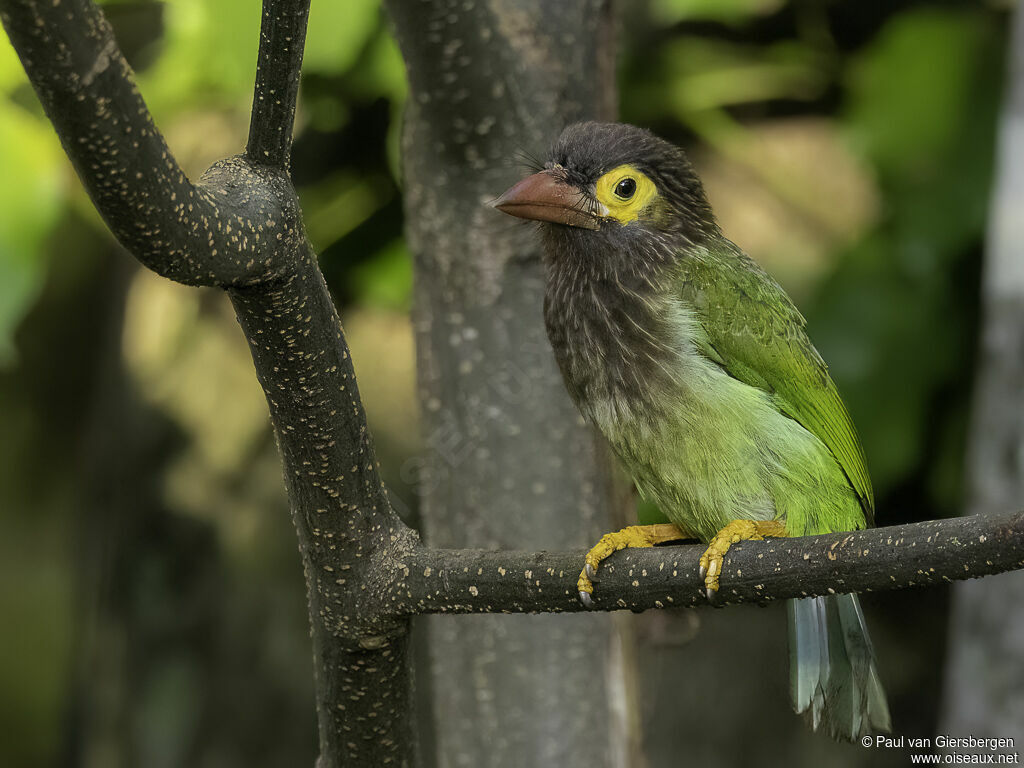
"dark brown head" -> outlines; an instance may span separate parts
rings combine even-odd
[[[719,233],[701,183],[681,150],[646,130],[625,124],[586,122],[568,126],[551,149],[545,169],[524,179],[505,192],[493,206],[510,215],[574,229],[576,233],[564,235],[596,246],[652,237],[661,242],[679,240],[683,243],[697,244]]]
[[[630,125],[587,122],[568,126],[552,147],[544,169],[517,183],[494,203],[496,208],[511,215],[540,222],[546,264],[545,321],[551,343],[571,395],[588,416],[594,403],[616,401],[631,410],[642,393],[657,393],[676,352],[678,334],[667,325],[670,298],[678,292],[673,267],[690,252],[720,235],[700,182],[682,151],[647,131]],[[640,410],[650,414],[656,404],[646,403]],[[646,387],[629,386],[642,380]]]

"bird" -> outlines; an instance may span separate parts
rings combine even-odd
[[[581,122],[568,125],[554,142],[544,164],[491,202],[495,209],[537,223],[545,275],[543,321],[567,390],[582,415],[602,433],[642,494],[660,508],[664,521],[606,534],[589,552],[578,582],[579,598],[590,607],[601,561],[620,548],[696,538],[707,546],[698,566],[710,601],[718,592],[724,554],[737,541],[855,530],[874,525],[874,497],[862,445],[827,367],[807,335],[805,319],[781,287],[721,231],[700,180],[683,150],[645,129],[622,123]],[[860,604],[855,593],[788,600],[790,691],[793,707],[812,728],[852,742],[891,729],[890,714]]]

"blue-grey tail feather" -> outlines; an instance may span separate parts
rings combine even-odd
[[[891,725],[886,697],[877,673],[873,651],[857,596],[852,594],[789,600],[788,605],[789,621],[791,698],[796,712],[804,715],[814,731],[825,730],[835,739],[857,740],[869,733],[890,731]]]

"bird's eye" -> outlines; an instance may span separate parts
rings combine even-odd
[[[602,209],[601,215],[625,225],[642,217],[649,217],[654,211],[652,207],[658,197],[658,190],[650,178],[635,166],[624,164],[607,171],[597,179],[594,185],[594,197]]]
[[[637,188],[637,183],[632,177],[625,177],[616,184],[614,191],[615,196],[622,200],[630,200],[634,195]]]

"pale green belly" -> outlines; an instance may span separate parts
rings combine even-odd
[[[634,478],[640,493],[657,504],[668,518],[707,541],[729,521],[737,519],[783,519],[791,536],[865,527],[863,513],[850,484],[826,446],[801,425],[778,411],[766,393],[734,379],[709,361],[691,359],[679,386],[659,397],[661,417],[650,418],[651,412],[623,401],[598,403],[590,414]]]

